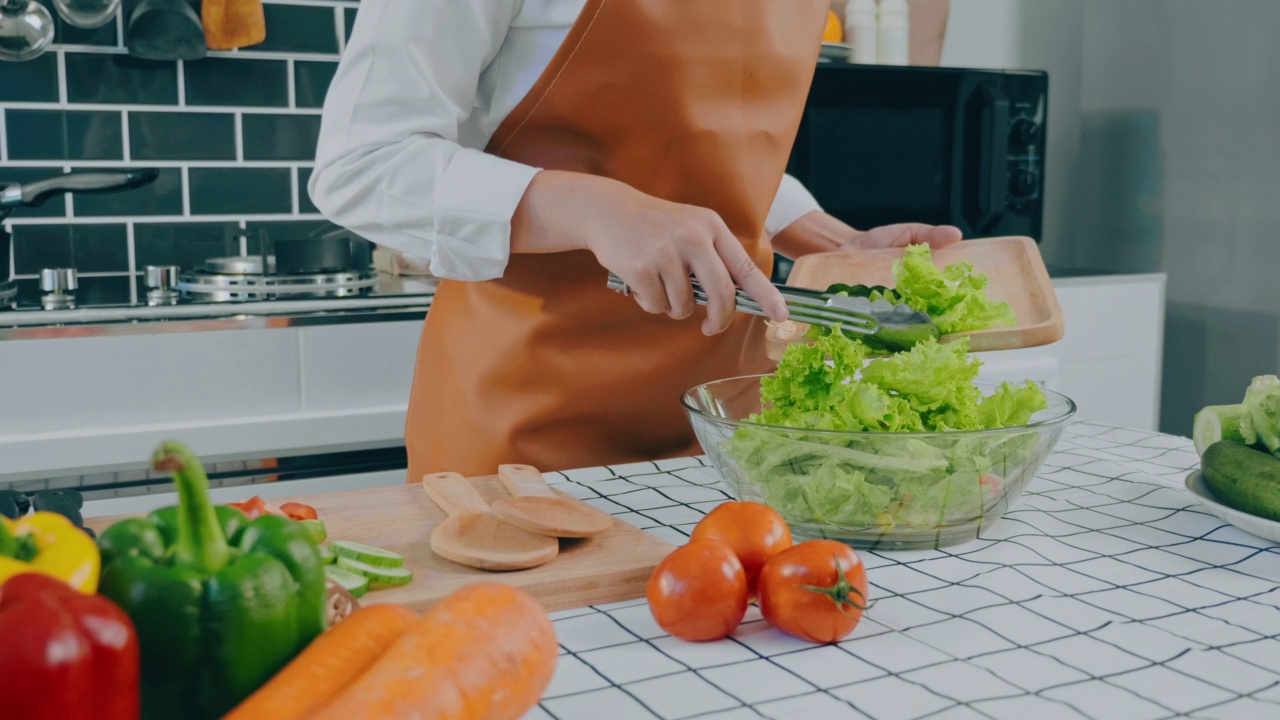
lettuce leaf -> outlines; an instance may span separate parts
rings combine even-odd
[[[928,313],[943,334],[963,333],[998,326],[1013,326],[1017,322],[1009,303],[992,301],[985,292],[988,277],[975,271],[970,263],[961,261],[940,269],[933,265],[930,248],[924,244],[906,247],[903,259],[894,263],[895,292],[913,309]]]

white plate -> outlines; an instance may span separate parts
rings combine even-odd
[[[1246,532],[1271,542],[1280,543],[1280,523],[1234,509],[1218,501],[1205,484],[1200,471],[1196,470],[1187,476],[1185,486],[1204,508],[1217,517]]]

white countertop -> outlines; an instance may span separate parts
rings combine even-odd
[[[1182,486],[1184,476],[1199,463],[1188,439],[1088,423],[1069,426],[1059,446],[1013,510],[974,541],[941,550],[863,553],[874,603],[849,640],[830,646],[813,646],[768,627],[753,606],[744,625],[727,640],[693,644],[669,636],[656,626],[643,599],[553,615],[562,652],[554,680],[531,719],[587,720],[645,718],[791,718],[820,719],[990,718],[1031,719],[1278,718],[1280,710],[1280,549],[1204,513]],[[699,517],[730,497],[720,477],[699,458],[550,474],[559,487],[674,543],[683,543]]]

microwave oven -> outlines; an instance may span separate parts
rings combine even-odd
[[[966,238],[1017,235],[1040,239],[1043,211],[1048,81],[1046,72],[822,63],[817,67],[787,171],[802,182],[827,212],[858,229],[903,222],[956,225]]]

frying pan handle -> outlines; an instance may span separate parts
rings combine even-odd
[[[155,181],[160,173],[158,169],[139,169],[141,170],[73,172],[31,183],[7,185],[0,192],[0,208],[11,208],[20,206],[37,207],[53,196],[64,193],[103,193],[134,189]]]

